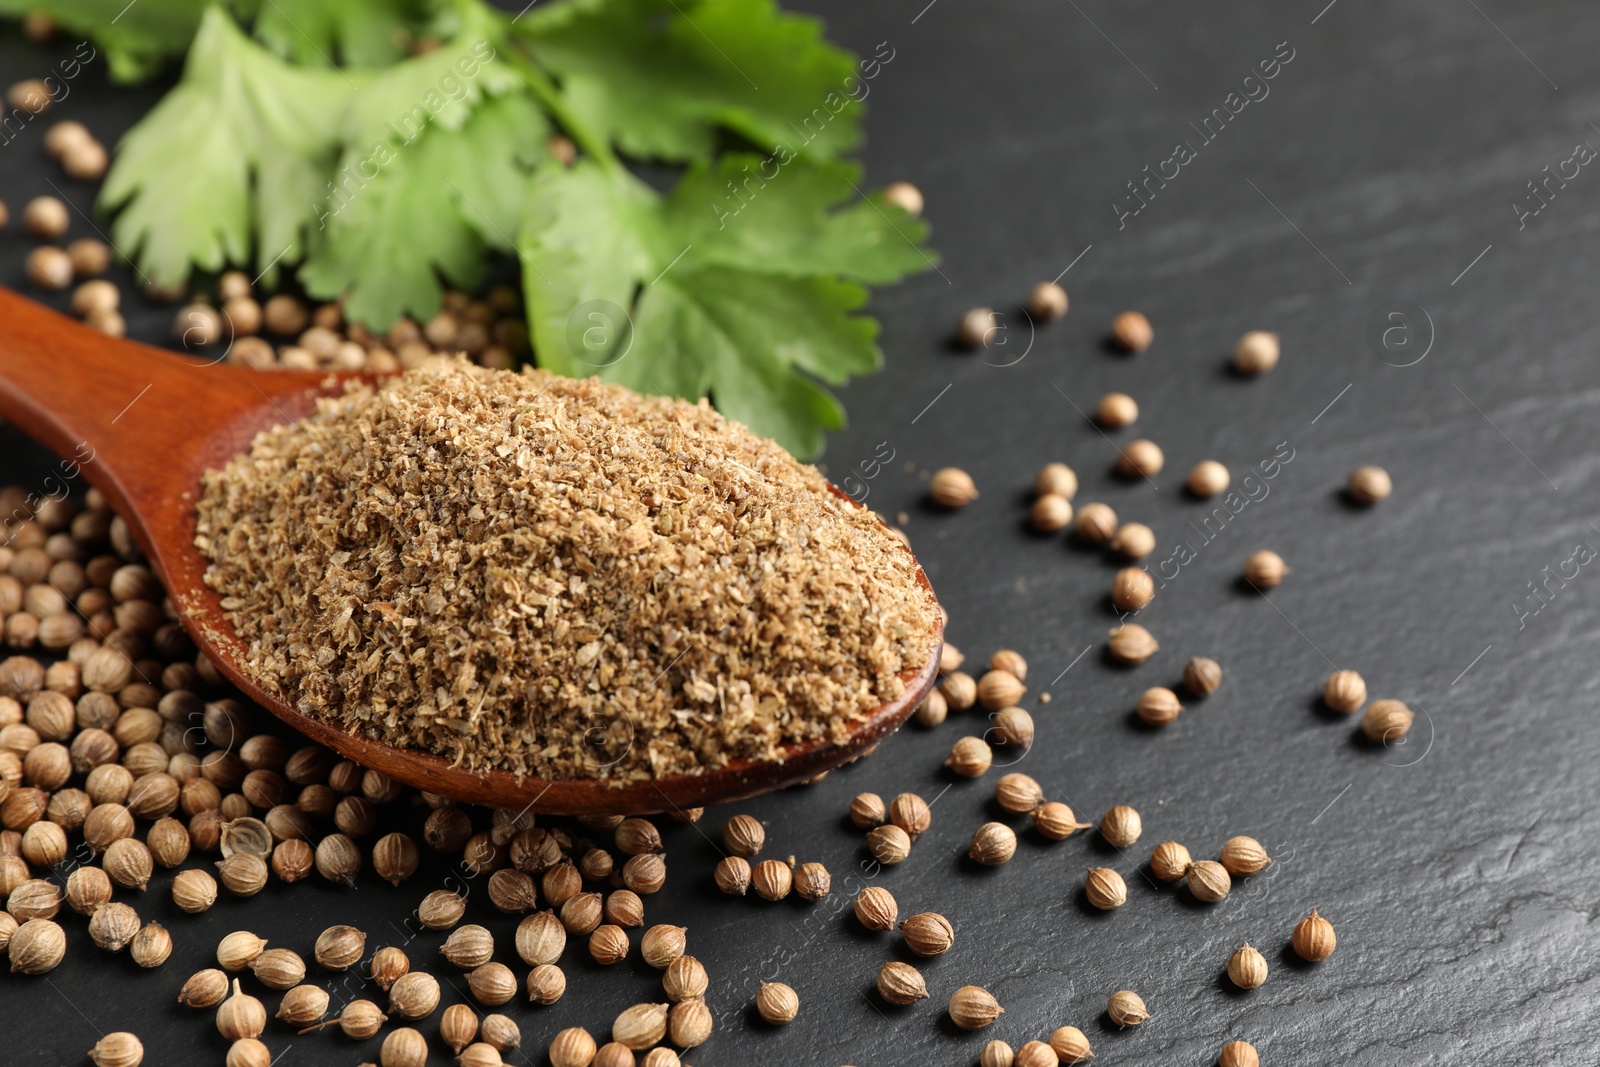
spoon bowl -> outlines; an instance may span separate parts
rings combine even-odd
[[[903,693],[866,716],[842,742],[818,741],[792,745],[775,761],[744,760],[698,773],[622,782],[599,779],[539,779],[498,771],[466,771],[424,751],[388,745],[341,729],[304,713],[265,689],[242,669],[248,650],[223,612],[219,595],[203,582],[208,563],[195,546],[196,504],[203,474],[247,449],[259,431],[298,420],[351,379],[376,380],[374,375],[252,370],[215,359],[189,357],[103,335],[0,287],[0,414],[62,457],[58,475],[32,497],[32,503],[71,492],[80,480],[100,490],[126,522],[177,609],[183,627],[201,651],[244,695],[307,737],[362,765],[421,789],[475,804],[562,814],[622,814],[681,811],[773,790],[808,779],[862,755],[901,725],[934,684],[943,633],[937,618],[928,637],[930,653],[922,668],[902,674]],[[920,567],[917,580],[932,592]]]

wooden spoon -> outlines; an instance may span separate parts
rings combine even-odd
[[[741,761],[696,775],[674,775],[618,784],[593,779],[541,780],[498,771],[474,772],[452,767],[437,756],[352,735],[299,711],[259,685],[242,668],[247,648],[221,610],[219,595],[202,581],[207,563],[195,546],[195,504],[203,473],[245,450],[258,431],[308,414],[318,397],[335,392],[353,375],[284,371],[255,371],[213,359],[196,359],[105,336],[0,287],[0,414],[64,458],[57,474],[35,489],[35,502],[74,490],[79,478],[102,491],[125,520],[169,592],[186,631],[221,673],[253,701],[310,738],[361,764],[416,787],[477,804],[568,814],[678,811],[752,795],[799,782],[859,756],[901,725],[933,685],[942,635],[939,622],[928,636],[931,653],[923,668],[903,675],[904,693],[871,713],[844,742],[791,745],[780,761]]]

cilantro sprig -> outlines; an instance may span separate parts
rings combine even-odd
[[[101,196],[116,242],[151,280],[170,286],[229,265],[293,274],[311,296],[344,299],[347,317],[381,331],[404,315],[427,319],[440,309],[444,284],[471,288],[481,281],[492,253],[513,253],[520,263],[535,359],[558,374],[597,374],[643,391],[711,399],[726,413],[804,455],[821,450],[824,431],[843,425],[844,411],[826,388],[879,367],[878,324],[861,312],[871,285],[890,283],[933,265],[925,224],[863,189],[858,167],[840,158],[860,144],[863,83],[880,69],[827,43],[816,20],[782,12],[773,0],[557,0],[508,16],[477,0],[143,0],[113,19],[123,0],[0,0],[0,14],[43,9],[105,50],[114,77],[136,80],[188,49],[180,82],[122,141]],[[629,169],[629,160],[680,167],[670,188],[659,192]],[[550,156],[546,142],[559,130],[583,152],[570,167]]]

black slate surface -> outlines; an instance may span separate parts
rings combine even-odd
[[[962,859],[971,830],[992,817],[992,780],[951,782],[938,767],[951,741],[985,723],[959,714],[933,733],[908,728],[868,761],[807,787],[738,806],[767,821],[771,852],[829,864],[835,893],[819,906],[721,898],[709,884],[724,810],[667,831],[672,878],[648,917],[688,925],[691,949],[711,967],[719,1030],[690,1063],[969,1064],[992,1036],[1020,1044],[1069,1022],[1088,1031],[1102,1063],[1210,1064],[1227,1039],[1251,1039],[1267,1064],[1595,1063],[1590,1029],[1600,1013],[1600,958],[1593,949],[1595,845],[1594,635],[1600,623],[1600,577],[1562,562],[1600,547],[1593,412],[1600,399],[1593,289],[1600,179],[1582,167],[1534,216],[1527,184],[1600,138],[1599,10],[1585,4],[1307,2],[1191,5],[916,0],[875,4],[806,2],[855,50],[894,49],[870,96],[868,177],[919,183],[943,258],[940,269],[877,296],[888,369],[845,390],[853,426],[833,438],[825,462],[837,480],[888,444],[896,458],[870,484],[870,503],[906,526],[952,618],[949,636],[975,660],[1007,645],[1026,654],[1039,743],[1018,765],[1091,819],[1118,802],[1143,811],[1146,836],[1124,856],[1084,835],[1052,845],[1024,833],[1016,861],[991,871]],[[401,922],[425,891],[462,881],[446,863],[431,862],[403,887],[280,886],[191,920],[156,893],[136,906],[172,928],[179,948],[156,973],[98,953],[71,921],[69,962],[43,980],[0,976],[8,1062],[76,1063],[102,1030],[138,1030],[154,1063],[221,1062],[226,1047],[208,1021],[173,1004],[177,987],[228,930],[247,928],[304,953],[322,926],[350,921],[428,961],[439,935],[408,939]],[[1162,560],[1185,540],[1197,550],[1141,617],[1164,647],[1144,668],[1118,671],[1103,661],[1110,563],[1023,527],[1032,472],[1058,458],[1080,471],[1079,503],[1100,499],[1157,530]],[[890,887],[905,913],[934,908],[956,925],[955,950],[923,966],[934,1000],[891,1009],[870,990],[879,964],[903,956],[897,937],[863,934],[848,915],[851,894],[865,883]],[[1278,862],[1216,906],[1202,906],[1136,873],[1154,843],[1175,838],[1203,856],[1239,832],[1265,841]],[[656,976],[637,961],[605,975],[574,951],[567,998],[548,1010],[513,1005],[533,1063],[557,1028],[582,1024],[602,1035],[618,1009],[657,996]],[[902,867],[875,872],[842,815],[854,792],[934,797],[934,825]],[[1376,749],[1318,709],[1316,695],[1333,664],[1361,670],[1375,696],[1399,696],[1420,712],[1407,745]],[[1179,489],[1189,464],[1211,456],[1240,473],[1282,448],[1293,452],[1265,493],[1207,543],[1190,525],[1207,512]],[[1169,466],[1148,485],[1110,477],[1114,446],[1080,415],[1111,388],[1140,400],[1139,433],[1164,446]],[[1224,687],[1160,734],[1135,728],[1129,711],[1144,686],[1172,683],[1192,653],[1222,662]],[[37,128],[0,149],[0,194],[15,212],[53,181],[86,212],[92,195],[46,164]],[[108,88],[93,69],[61,110],[109,138],[155,99],[155,88]],[[266,1035],[281,1065],[375,1060],[379,1045],[273,1027]],[[946,340],[960,310],[981,303],[1007,311],[1008,348],[985,357],[955,353]],[[1234,339],[1256,326],[1281,333],[1285,358],[1275,374],[1243,382],[1225,370]],[[963,513],[937,516],[922,505],[925,472],[952,463],[972,471],[984,495]],[[954,1032],[942,1003],[962,983],[987,985],[1008,1010],[988,1032]],[[1067,270],[1070,317],[1033,335],[1015,307],[1031,284]],[[1288,931],[1313,906],[1337,926],[1339,952],[1315,968],[1289,957]],[[1293,55],[1210,144],[1194,130],[1266,58]],[[1151,316],[1157,341],[1142,357],[1113,356],[1102,343],[1110,316],[1132,306]],[[1394,473],[1396,496],[1374,510],[1353,510],[1339,495],[1346,472],[1368,462]],[[1198,151],[1137,215],[1118,220],[1129,182],[1169,158],[1180,140]],[[803,1009],[782,1032],[758,1023],[748,1005],[763,978],[795,986]],[[1242,559],[1259,546],[1281,551],[1294,574],[1267,598],[1237,586]],[[1127,875],[1131,901],[1112,915],[1090,912],[1078,887],[1092,863]],[[1247,996],[1220,977],[1229,952],[1247,938],[1268,954],[1272,978]],[[1141,992],[1153,1019],[1121,1033],[1102,1014],[1117,988]],[[0,43],[5,80],[40,71],[45,59],[9,33]],[[19,286],[26,243],[13,227],[0,237],[0,282]],[[5,478],[36,478],[40,456],[6,436]],[[144,337],[164,335],[170,309],[130,317]],[[509,962],[511,919],[491,918]]]

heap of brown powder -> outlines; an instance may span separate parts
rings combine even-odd
[[[469,769],[497,768],[544,777],[644,777],[718,767],[736,758],[768,758],[792,742],[845,735],[867,712],[904,691],[900,673],[925,665],[938,607],[918,584],[913,558],[871,513],[833,495],[820,473],[706,406],[646,397],[600,382],[486,370],[457,362],[409,372],[376,389],[356,385],[300,422],[258,434],[250,452],[207,474],[198,510],[198,546],[211,562],[206,578],[249,649],[248,671],[300,710],[372,738],[431,751]]]

